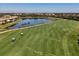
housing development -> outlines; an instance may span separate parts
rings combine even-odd
[[[18,17],[19,16],[15,16],[5,15],[2,17],[0,17],[0,24],[5,24],[6,23],[15,21]]]

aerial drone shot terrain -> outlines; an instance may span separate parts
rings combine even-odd
[[[79,56],[79,3],[0,3],[0,56]]]

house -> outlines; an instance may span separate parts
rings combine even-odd
[[[5,15],[1,17],[0,20],[0,24],[4,24],[9,22],[13,22],[17,20],[18,16],[15,16]]]
[[[6,20],[2,18],[0,18],[0,24],[5,24]]]

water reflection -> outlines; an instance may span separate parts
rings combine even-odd
[[[47,19],[24,19],[22,20],[15,25],[8,28],[13,29],[24,27],[27,26],[32,26],[38,24],[46,23],[50,21]]]

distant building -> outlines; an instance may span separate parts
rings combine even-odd
[[[4,24],[9,22],[13,22],[17,20],[18,16],[15,16],[5,15],[1,17],[0,20],[0,24]]]

